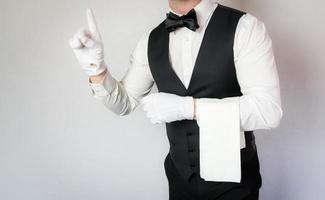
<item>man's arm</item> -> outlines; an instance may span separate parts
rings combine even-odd
[[[102,101],[105,106],[116,114],[121,115],[126,115],[132,112],[139,104],[140,100],[150,92],[153,86],[154,82],[148,63],[147,54],[147,46],[149,33],[147,31],[141,38],[138,43],[136,47],[130,56],[130,62],[131,66],[128,68],[126,73],[120,81],[116,80],[109,71],[106,71],[101,74],[97,76],[91,76],[89,79],[89,84],[93,92],[93,96],[98,99]]]
[[[92,89],[93,96],[103,101],[106,107],[108,108],[118,115],[125,115],[130,113],[139,104],[139,100],[150,92],[154,82],[148,65],[147,56],[147,42],[150,33],[148,32],[142,36],[130,58],[131,65],[121,81],[117,81],[110,73],[104,59],[104,49],[102,39],[93,13],[91,9],[87,8],[86,12],[89,29],[80,29],[69,41],[70,46],[73,50],[78,61],[89,77],[89,84]]]
[[[279,79],[276,67],[272,46],[272,41],[268,34],[264,24],[255,17],[249,14],[245,14],[240,20],[237,27],[234,48],[234,53],[237,78],[243,95],[239,97],[232,97],[220,99],[206,98],[201,98],[197,99],[197,120],[200,121],[200,116],[205,115],[212,115],[214,119],[218,120],[223,118],[230,113],[223,109],[225,104],[239,107],[237,116],[240,116],[240,123],[241,131],[245,131],[259,129],[270,129],[278,126],[283,114],[281,106],[280,90]],[[206,112],[201,112],[200,107],[208,105],[215,105],[214,111],[218,110],[219,107],[221,112],[212,112]]]

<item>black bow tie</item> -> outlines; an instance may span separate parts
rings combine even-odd
[[[197,20],[196,11],[193,9],[192,9],[185,15],[179,16],[171,12],[167,13],[167,17],[165,21],[165,26],[168,32],[171,32],[176,30],[176,29],[180,27],[184,27],[184,26],[193,31],[196,31],[197,27],[198,29],[199,27]]]

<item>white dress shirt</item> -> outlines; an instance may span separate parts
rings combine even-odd
[[[240,148],[245,148],[245,140],[243,131],[262,129],[270,129],[278,126],[282,115],[279,80],[272,48],[272,41],[267,32],[264,23],[252,15],[248,13],[240,17],[235,34],[233,50],[237,78],[243,95],[239,97],[232,97],[220,99],[203,98],[199,98],[197,102],[197,116],[199,127],[200,125],[199,120],[207,119],[201,123],[221,125],[219,123],[231,125],[238,124],[240,135]],[[130,57],[130,61],[131,65],[122,79],[118,81],[108,72],[102,83],[99,84],[89,83],[95,98],[100,99],[107,108],[119,115],[125,115],[130,113],[139,105],[140,99],[149,94],[154,82],[148,63],[147,53],[148,39],[150,32],[146,32],[142,37]],[[169,49],[170,55],[170,61],[175,72],[186,87],[188,86],[204,33],[211,16],[218,3],[207,0],[203,0],[195,7],[200,27],[194,32],[184,27],[170,33]]]

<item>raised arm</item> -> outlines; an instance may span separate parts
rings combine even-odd
[[[89,85],[93,92],[93,96],[98,99],[101,100],[106,107],[116,114],[121,115],[125,115],[131,113],[137,106],[141,98],[147,95],[150,91],[154,83],[148,64],[147,57],[147,47],[148,33],[143,35],[130,57],[130,62],[131,66],[128,68],[126,73],[120,81],[115,79],[107,68],[104,59],[104,50],[101,37],[93,13],[90,9],[87,9],[87,15],[89,30],[82,29],[76,33],[70,41],[70,45],[73,49],[79,62],[86,72],[89,77]]]

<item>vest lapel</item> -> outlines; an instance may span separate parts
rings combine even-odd
[[[174,93],[179,95],[184,96],[188,93],[186,88],[180,79],[177,75],[172,67],[169,56],[169,32],[164,29],[160,38],[157,45],[158,47],[162,47],[158,50],[155,50],[157,53],[155,57],[160,58],[157,60],[160,64],[159,71],[160,75],[166,75],[165,80],[166,81],[167,81],[171,84],[173,84],[174,91],[173,90]]]

